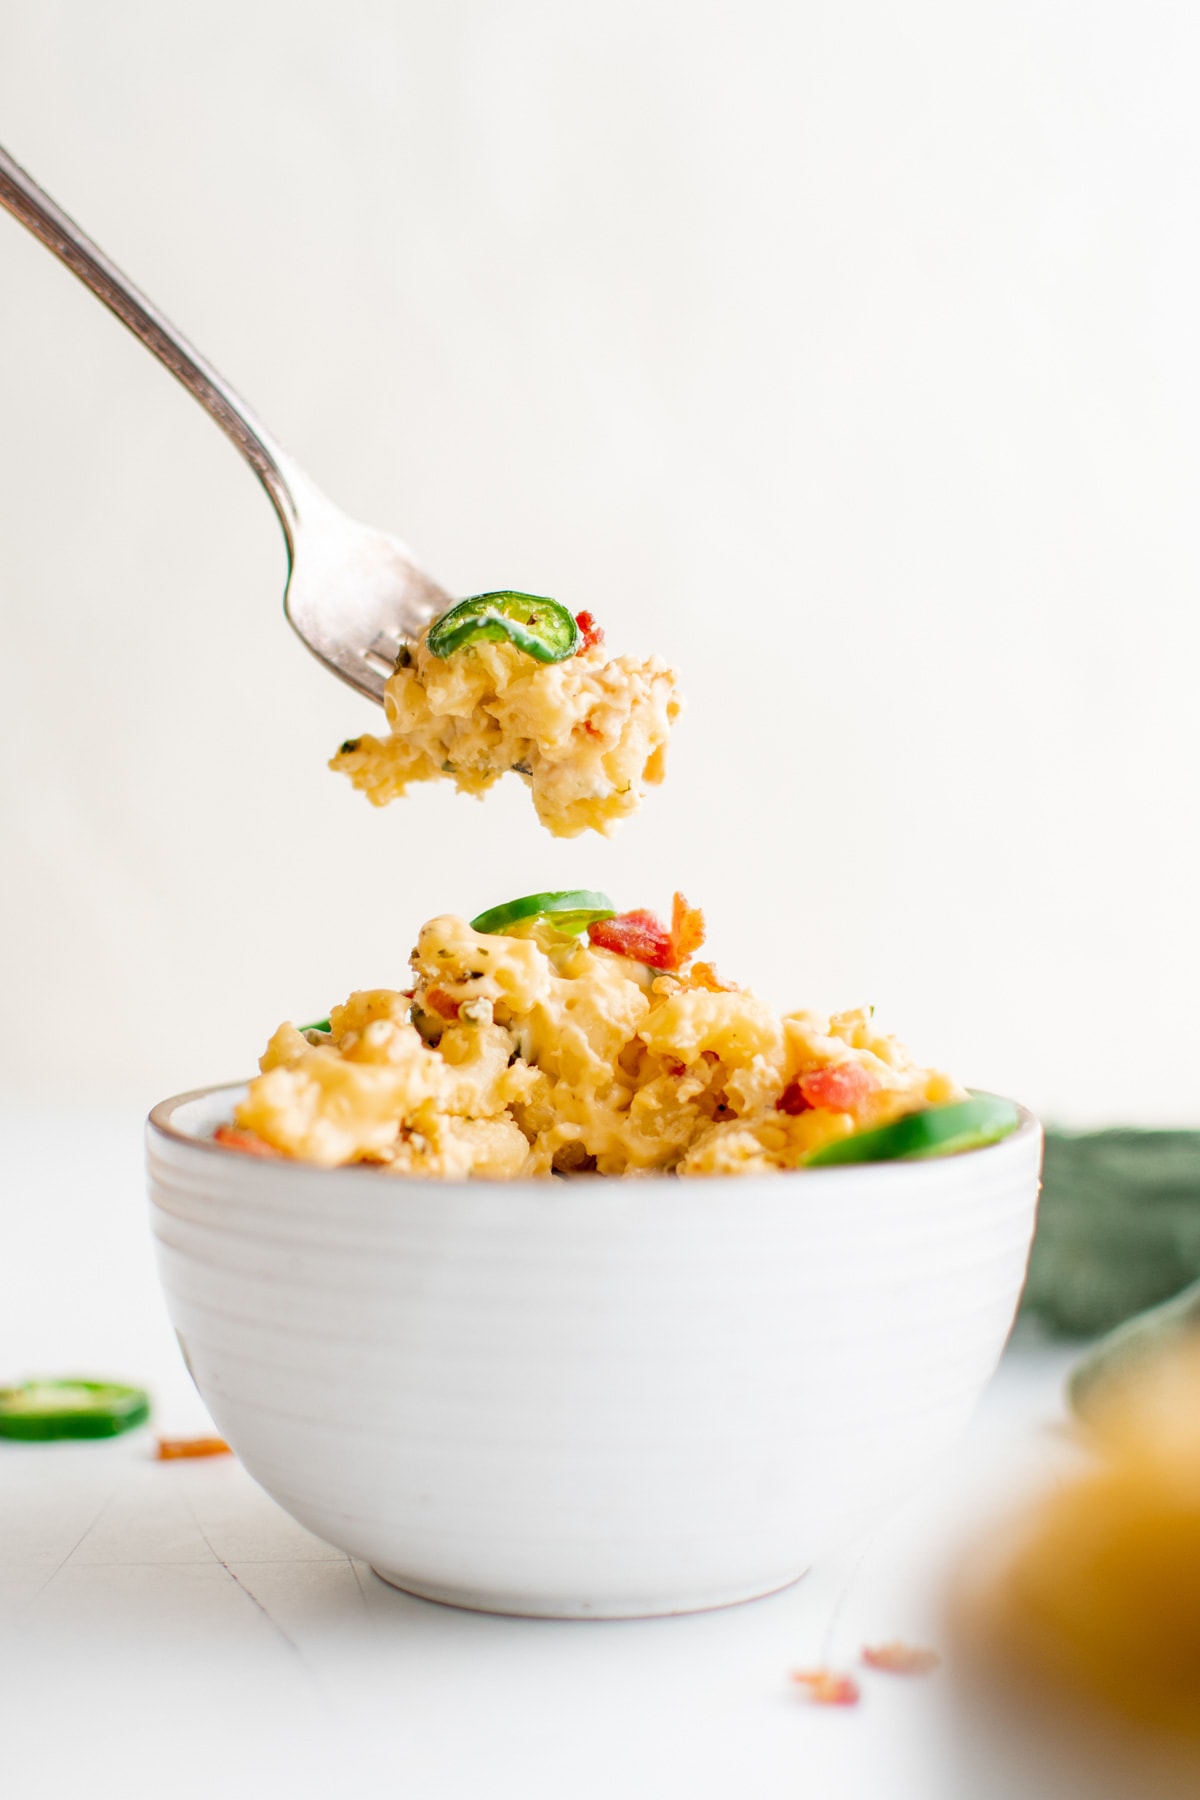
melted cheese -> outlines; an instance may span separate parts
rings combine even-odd
[[[609,660],[597,645],[556,664],[542,665],[509,643],[479,642],[441,659],[430,654],[423,633],[406,666],[397,668],[387,683],[384,703],[391,735],[382,739],[368,735],[344,745],[329,766],[346,774],[374,805],[390,804],[414,782],[449,779],[464,793],[481,796],[508,771],[519,773],[529,786],[539,819],[556,836],[573,838],[589,828],[607,836],[617,821],[638,809],[642,788],[663,781],[667,739],[681,708],[674,672],[657,656],[644,661],[625,656]]]
[[[328,1036],[280,1026],[237,1113],[238,1123],[284,1154],[328,1166],[368,1160],[403,1174],[506,1177],[588,1169],[614,1175],[675,1171],[686,1177],[790,1169],[821,1144],[921,1107],[963,1097],[957,1082],[915,1064],[895,1039],[877,1031],[868,1013],[778,1015],[750,991],[715,991],[686,970],[669,976],[535,922],[503,935],[479,934],[460,918],[444,915],[424,925],[412,958],[414,991],[364,990],[332,1010]],[[793,1113],[778,1106],[787,1088],[817,1071],[847,1063],[862,1069],[861,1092],[848,1111],[816,1104]]]

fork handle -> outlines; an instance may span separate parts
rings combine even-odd
[[[311,485],[227,382],[10,155],[0,145],[0,204],[22,223],[92,291],[174,375],[225,432],[260,479],[280,519],[292,563],[299,520],[298,495]]]

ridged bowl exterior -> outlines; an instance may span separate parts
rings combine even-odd
[[[1042,1134],[1029,1115],[1005,1143],[958,1157],[742,1179],[468,1183],[407,1182],[365,1169],[325,1170],[238,1155],[203,1140],[237,1093],[229,1088],[181,1097],[154,1109],[147,1134],[150,1192],[160,1274],[184,1355],[215,1422],[256,1480],[297,1520],[409,1591],[483,1610],[565,1617],[645,1616],[722,1604],[782,1587],[903,1492],[966,1421],[1004,1346],[1022,1285],[1035,1217]]]

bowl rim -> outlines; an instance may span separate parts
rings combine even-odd
[[[444,1194],[448,1185],[478,1187],[480,1191],[509,1190],[532,1184],[541,1189],[549,1177],[533,1177],[474,1181],[469,1177],[448,1183],[444,1177],[397,1176],[384,1167],[359,1163],[326,1166],[285,1158],[261,1158],[244,1156],[212,1139],[173,1123],[174,1115],[190,1104],[245,1089],[251,1077],[200,1087],[168,1097],[151,1108],[146,1120],[146,1133],[205,1156],[221,1158],[224,1166],[251,1175],[253,1170],[274,1181],[284,1172],[286,1178],[306,1181],[337,1178],[399,1186],[407,1193]],[[886,1180],[925,1171],[935,1180],[965,1164],[979,1170],[983,1158],[994,1161],[1021,1152],[1031,1139],[1041,1141],[1044,1130],[1038,1118],[1020,1102],[1014,1102],[1020,1115],[1017,1128],[995,1143],[944,1157],[854,1163],[809,1169],[780,1170],[764,1174],[697,1177],[697,1185],[722,1189],[755,1181],[774,1187],[782,1180],[789,1183],[802,1179],[805,1185],[846,1178]],[[616,1184],[623,1189],[665,1186],[674,1193],[680,1180],[672,1171],[646,1171],[635,1176],[594,1174],[586,1177],[588,1186]],[[998,1099],[987,1090],[972,1090]]]

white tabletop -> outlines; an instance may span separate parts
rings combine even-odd
[[[614,1794],[745,1800],[963,1800],[962,1772],[954,1760],[951,1685],[945,1674],[909,1679],[860,1671],[862,1704],[842,1711],[807,1705],[787,1679],[793,1667],[855,1668],[864,1645],[895,1639],[939,1645],[939,1593],[957,1544],[1059,1458],[1063,1352],[1025,1345],[1010,1351],[965,1440],[872,1538],[819,1565],[797,1586],[769,1599],[708,1614],[645,1622],[564,1624],[477,1616],[407,1598],[291,1521],[231,1460],[156,1462],[151,1431],[96,1444],[0,1445],[0,1693],[5,1716],[2,1790],[14,1800],[159,1796],[385,1794],[610,1800]],[[168,1434],[204,1431],[208,1422],[181,1366],[154,1281],[142,1199],[138,1118],[113,1115],[69,1123],[46,1113],[0,1118],[6,1182],[0,1274],[0,1381],[30,1374],[92,1374],[137,1380],[155,1392],[158,1429]]]

